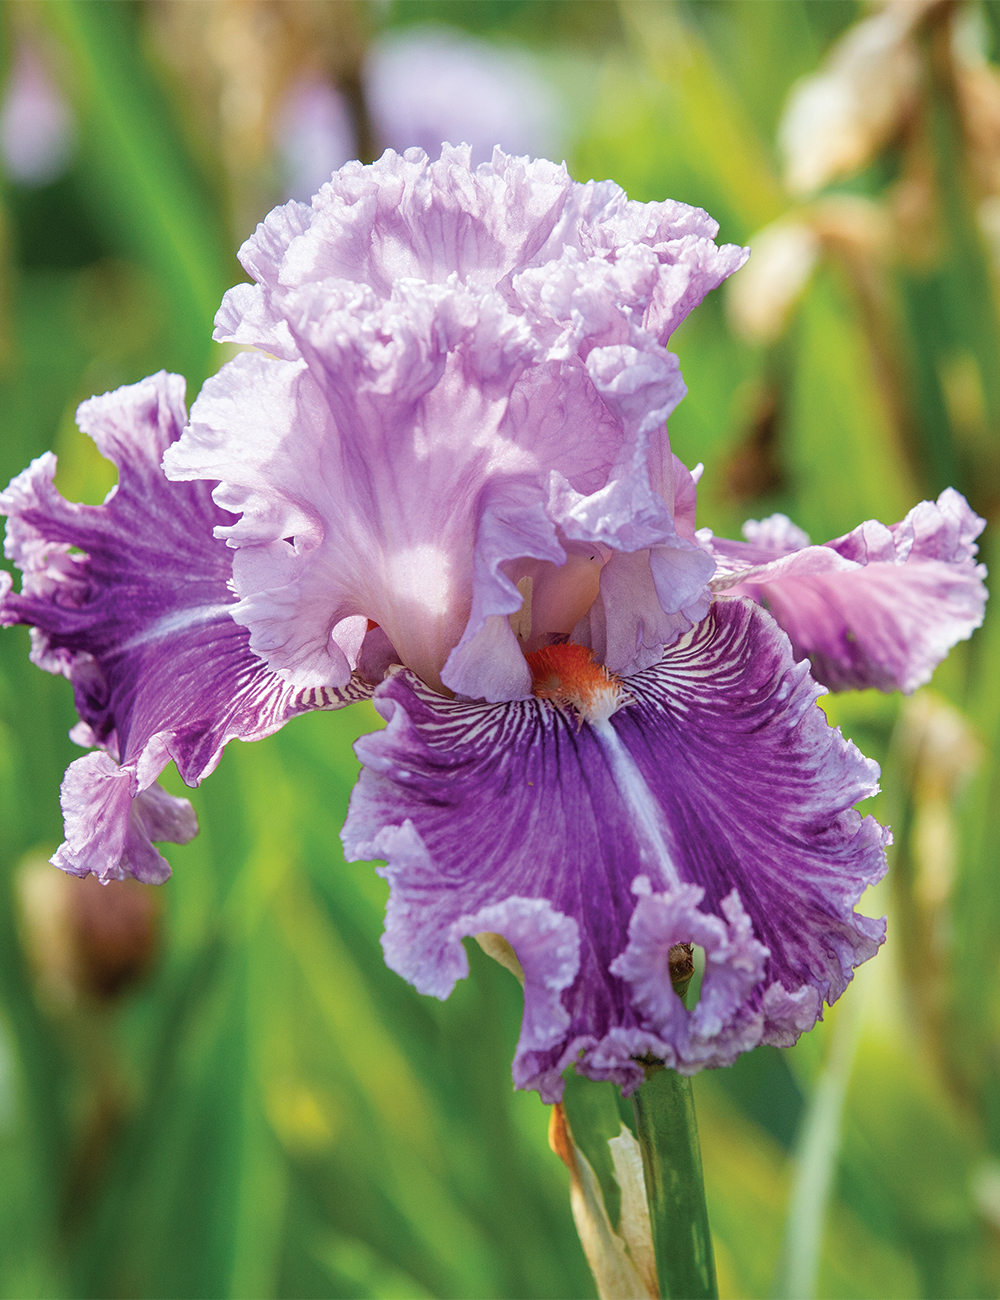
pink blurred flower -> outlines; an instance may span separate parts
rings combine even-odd
[[[382,145],[400,151],[417,145],[436,158],[443,142],[471,145],[473,164],[489,161],[495,145],[514,155],[558,156],[558,103],[554,92],[537,74],[528,60],[518,53],[447,29],[423,28],[384,36],[370,51],[365,72],[366,97],[375,132]]]
[[[0,159],[9,178],[19,184],[30,186],[43,186],[57,179],[68,167],[75,145],[76,131],[72,111],[41,60],[31,47],[23,43],[17,48],[0,107]]]
[[[328,81],[313,74],[293,84],[280,106],[275,126],[275,141],[282,169],[286,197],[307,202],[344,163],[356,156],[357,144],[350,111],[341,93]]]

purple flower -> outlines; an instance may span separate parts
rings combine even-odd
[[[791,1044],[880,945],[885,924],[854,913],[860,893],[884,872],[887,832],[853,806],[876,791],[877,768],[827,724],[804,653],[826,654],[831,620],[797,608],[792,640],[750,594],[774,605],[784,582],[834,570],[856,576],[863,616],[840,591],[844,644],[906,677],[969,629],[963,620],[983,597],[971,516],[957,495],[918,509],[877,549],[878,524],[826,548],[809,548],[789,524],[732,544],[695,533],[695,479],[670,453],[664,420],[685,391],[666,340],[684,315],[743,260],[704,213],[677,203],[634,204],[612,183],[577,185],[555,165],[505,157],[473,170],[468,149],[446,149],[434,164],[418,151],[344,167],[308,206],[292,203],[272,214],[240,252],[255,283],[230,290],[217,319],[217,337],[253,345],[204,386],[180,439],[181,399],[163,377],[85,406],[84,427],[115,428],[123,484],[104,507],[67,507],[37,467],[8,491],[9,543],[26,574],[24,594],[4,597],[0,616],[41,628],[36,654],[74,679],[81,715],[107,750],[81,796],[68,778],[64,794],[72,870],[128,871],[133,850],[110,838],[139,822],[144,849],[170,818],[135,799],[172,755],[186,779],[200,779],[229,735],[261,736],[304,707],[335,706],[371,684],[387,729],[358,743],[364,767],[343,833],[349,858],[382,857],[391,888],[384,945],[387,962],[424,992],[444,998],[468,969],[462,937],[488,931],[509,941],[525,974],[525,1009],[514,1079],[555,1100],[566,1065],[634,1088],[650,1054],[687,1073],[725,1063],[760,1042]],[[686,1010],[669,983],[669,950],[680,941],[700,945],[707,959],[699,1003]],[[129,784],[103,822],[90,813],[100,778]],[[910,636],[900,590],[919,591],[927,638]],[[894,658],[867,631],[896,621]]]
[[[231,553],[212,533],[231,518],[211,501],[209,484],[169,484],[158,465],[165,449],[179,437],[186,420],[183,378],[164,373],[80,405],[78,423],[119,470],[119,482],[100,507],[67,503],[53,487],[56,459],[50,452],[34,461],[0,496],[0,510],[9,517],[5,553],[24,573],[21,594],[12,594],[6,573],[0,605],[0,623],[32,626],[32,660],[46,671],[63,674],[72,682],[80,723],[70,735],[97,751],[75,760],[66,772],[61,799],[67,837],[52,861],[72,874],[162,882],[171,870],[151,841],[187,842],[198,830],[189,802],[169,796],[155,781],[171,759],[187,784],[194,785],[215,768],[228,739],[258,739],[278,729],[288,718],[307,709],[336,707],[365,689],[354,683],[348,692],[298,690],[279,679],[249,650],[247,633],[232,620]]]
[[[559,106],[554,92],[541,78],[524,55],[445,27],[419,27],[384,34],[369,50],[364,70],[365,98],[380,143],[400,152],[416,145],[435,157],[445,141],[466,141],[476,164],[490,159],[496,143],[509,152],[559,156],[557,149]]]
[[[286,195],[294,199],[308,199],[335,171],[357,152],[355,132],[349,108],[342,94],[328,81],[313,74],[296,80],[280,102],[274,129],[275,142]]]
[[[30,45],[22,41],[17,45],[0,106],[0,159],[7,176],[16,183],[30,187],[44,186],[58,179],[66,170],[71,160],[76,141],[76,126],[72,111],[40,57]]]

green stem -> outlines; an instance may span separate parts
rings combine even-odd
[[[667,1068],[654,1068],[632,1098],[648,1196],[661,1300],[715,1300],[718,1295],[713,1250],[705,1197],[699,1140],[690,1080]]]

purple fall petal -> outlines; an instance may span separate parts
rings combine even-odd
[[[719,567],[712,585],[726,594],[745,595],[764,603],[792,640],[797,657],[811,657],[816,678],[835,690],[873,688],[911,692],[926,682],[951,648],[981,625],[986,601],[985,566],[976,563],[975,539],[985,525],[959,493],[949,487],[933,502],[921,502],[899,523],[888,527],[870,520],[844,536],[820,546],[810,546],[808,537],[781,515],[745,525],[746,543],[726,541],[704,533],[699,536]]]
[[[356,745],[364,766],[343,833],[349,858],[384,857],[391,889],[384,946],[388,964],[422,990],[443,998],[468,969],[460,938],[480,928],[505,934],[520,959],[540,963],[545,993],[526,986],[525,1030],[514,1067],[518,1084],[538,1088],[547,1101],[560,1096],[560,1072],[572,1061],[582,1073],[635,1087],[642,1074],[633,1058],[651,1054],[685,1072],[727,1063],[759,1041],[788,1044],[844,990],[854,967],[877,951],[885,924],[853,913],[861,892],[883,874],[886,833],[852,806],[876,790],[877,768],[826,723],[806,664],[794,664],[788,640],[767,614],[747,600],[723,600],[653,666],[627,679],[630,701],[606,722],[590,725],[537,698],[489,706],[444,700],[402,670],[379,687],[374,700],[388,727]],[[664,964],[670,944],[683,940],[702,944],[709,960],[703,1000],[689,1013],[672,994]]]
[[[82,726],[73,737],[106,750],[71,763],[61,792],[67,839],[53,860],[74,874],[163,880],[170,869],[150,843],[154,839],[185,843],[197,830],[189,804],[171,798],[152,783],[171,759],[187,784],[194,785],[213,769],[230,738],[256,739],[275,731],[292,715],[317,707],[336,707],[365,690],[353,684],[346,695],[296,690],[270,672],[250,651],[247,632],[232,620],[231,553],[212,531],[232,520],[212,502],[209,484],[169,484],[158,465],[165,449],[178,438],[186,420],[183,378],[164,373],[83,404],[77,416],[81,427],[119,468],[119,483],[101,506],[70,504],[54,489],[55,456],[41,456],[0,495],[0,509],[8,516],[6,553],[24,573],[21,593],[5,592],[0,600],[0,623],[31,625],[33,661],[71,680]]]
[[[594,642],[603,637],[620,672],[642,667],[705,612],[712,562],[687,529],[688,497],[679,502],[685,529],[674,523],[673,476],[664,423],[685,390],[666,338],[687,312],[743,260],[743,250],[714,245],[715,222],[685,204],[632,204],[613,183],[576,185],[563,167],[494,153],[492,162],[473,169],[468,148],[445,148],[435,163],[419,150],[343,167],[308,206],[291,203],[271,214],[240,254],[257,283],[230,291],[217,317],[217,337],[251,344],[272,355],[239,356],[209,381],[193,407],[190,428],[163,461],[174,479],[219,479],[215,502],[242,517],[224,533],[235,549],[236,619],[250,630],[252,648],[293,685],[342,687],[352,667],[341,629],[364,617],[381,627],[403,663],[432,685],[488,701],[525,697],[531,689],[519,640],[507,619],[521,612],[522,643],[568,636],[586,615],[598,591],[585,565],[609,565]],[[609,569],[622,555],[644,574],[629,579]],[[540,594],[528,618],[524,585],[530,578]]]

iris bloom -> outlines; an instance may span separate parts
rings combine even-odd
[[[444,998],[468,969],[462,937],[487,932],[506,938],[524,973],[525,1007],[514,1080],[556,1100],[566,1066],[634,1088],[649,1056],[685,1072],[726,1064],[757,1043],[791,1044],[881,944],[885,924],[853,912],[862,891],[884,873],[887,832],[853,806],[876,791],[877,767],[828,724],[815,699],[827,685],[913,689],[981,620],[985,595],[974,539],[983,525],[953,491],[889,529],[873,522],[819,547],[781,516],[748,526],[745,542],[723,542],[695,529],[696,478],[670,453],[665,421],[685,390],[666,340],[686,314],[745,259],[742,249],[715,246],[716,223],[682,203],[631,203],[613,183],[576,185],[561,167],[502,156],[473,171],[467,150],[446,148],[436,163],[417,150],[343,168],[311,203],[276,209],[240,252],[253,281],[230,290],[217,317],[217,338],[250,345],[203,387],[186,428],[180,381],[164,374],[83,405],[80,424],[120,467],[120,486],[101,507],[67,505],[52,488],[53,457],[42,457],[7,489],[8,553],[25,573],[21,595],[5,594],[0,618],[33,625],[35,662],[72,680],[89,754],[70,765],[62,791],[67,836],[54,861],[74,873],[162,880],[168,871],[151,840],[186,840],[195,830],[189,806],[160,792],[154,779],[170,758],[191,785],[212,769],[226,740],[264,736],[297,712],[372,694],[387,727],[357,745],[364,766],[343,833],[349,859],[381,858],[391,888],[383,943],[388,964],[423,992]],[[688,1011],[669,982],[670,948],[696,943],[707,957],[700,1000]]]

